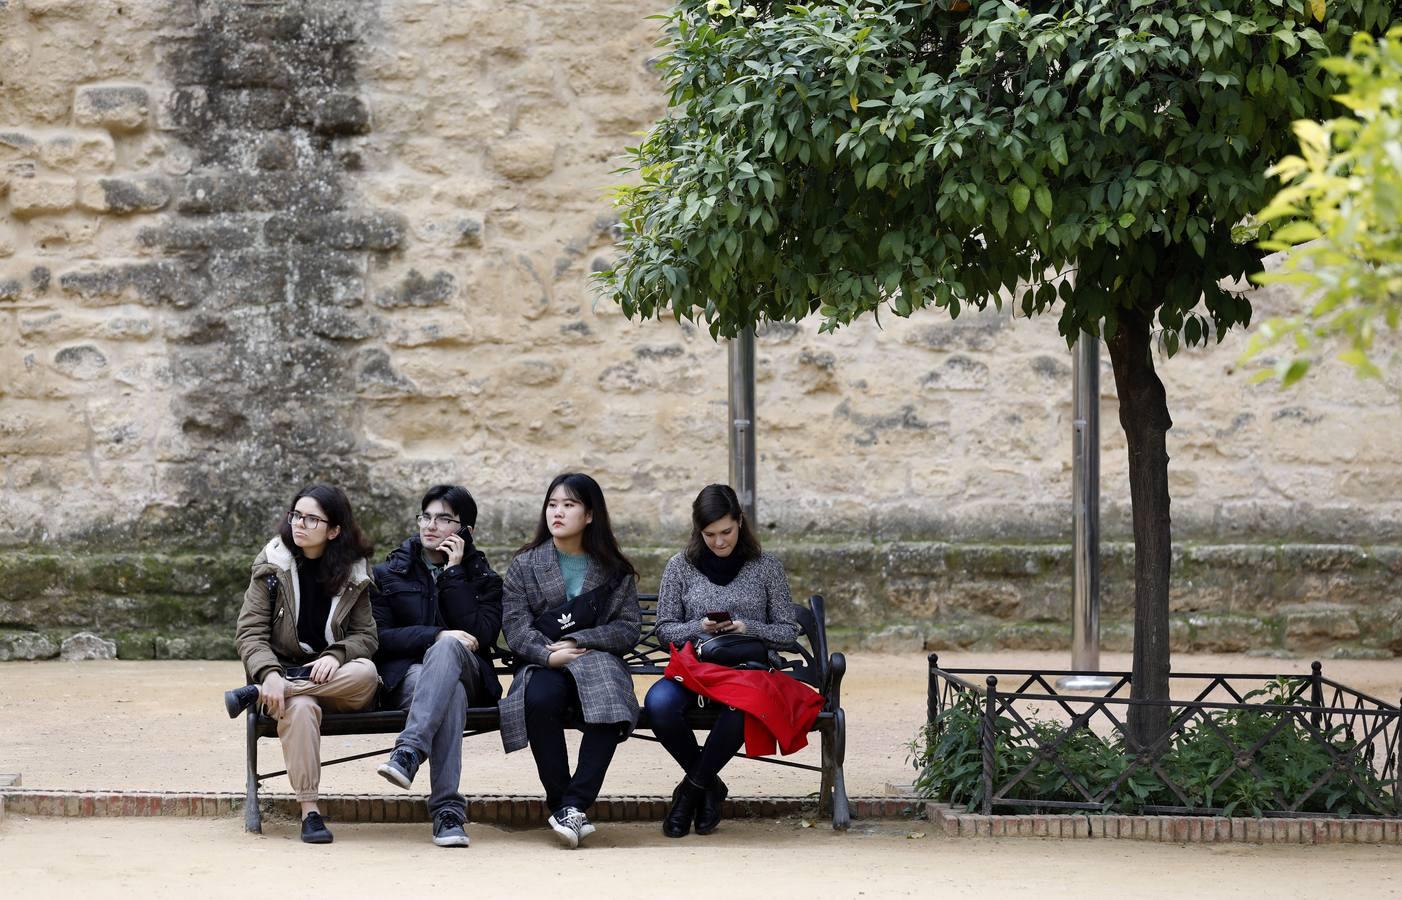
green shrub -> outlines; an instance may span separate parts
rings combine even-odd
[[[1133,814],[1152,806],[1171,806],[1260,816],[1265,810],[1285,810],[1318,783],[1298,812],[1347,815],[1396,815],[1395,801],[1387,784],[1376,776],[1368,756],[1353,753],[1355,744],[1344,724],[1314,734],[1297,716],[1263,707],[1297,705],[1288,680],[1280,679],[1244,697],[1258,702],[1245,709],[1203,711],[1189,721],[1158,761],[1166,780],[1150,766],[1137,766],[1125,776],[1137,758],[1119,733],[1104,738],[1083,725],[1071,727],[1026,716],[1026,725],[1005,715],[997,718],[994,738],[993,783],[995,792],[1020,774],[1017,783],[1002,796],[1012,800],[1101,802],[1107,812]],[[909,745],[910,759],[917,771],[915,786],[918,795],[977,811],[983,806],[983,772],[980,730],[983,721],[982,696],[963,690]],[[1039,749],[1059,740],[1060,744],[1048,758],[1037,758]],[[1242,769],[1237,759],[1247,753],[1253,764]],[[1052,809],[1034,804],[1020,809],[1030,812]],[[1189,711],[1176,711],[1175,725]]]

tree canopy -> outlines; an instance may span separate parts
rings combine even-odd
[[[1294,124],[1300,152],[1283,158],[1271,171],[1286,183],[1259,217],[1278,226],[1264,248],[1287,251],[1281,269],[1256,276],[1258,282],[1297,285],[1313,303],[1303,314],[1267,321],[1254,335],[1249,353],[1259,353],[1289,336],[1295,352],[1281,353],[1273,371],[1286,385],[1304,377],[1321,342],[1343,345],[1339,358],[1367,377],[1382,374],[1372,354],[1375,338],[1383,326],[1396,332],[1402,313],[1402,27],[1396,27],[1380,41],[1365,33],[1355,35],[1347,56],[1323,61],[1322,66],[1347,80],[1347,90],[1337,97],[1349,114],[1323,121],[1303,120]]]
[[[623,260],[601,282],[629,315],[700,319],[725,337],[758,320],[799,320],[817,312],[827,330],[884,310],[903,316],[930,304],[957,314],[1011,296],[1028,315],[1062,302],[1060,330],[1071,339],[1081,329],[1113,332],[1121,304],[1151,299],[1171,355],[1181,338],[1194,345],[1250,319],[1250,302],[1218,285],[1258,271],[1257,233],[1233,233],[1269,198],[1266,169],[1291,149],[1284,123],[1330,110],[1336,79],[1320,62],[1343,49],[1355,29],[1376,30],[1392,20],[1393,4],[1366,0],[1292,0],[1157,0],[942,3],[852,1],[798,5],[762,4],[737,10],[725,2],[679,2],[666,19],[664,68],[672,111],[629,153],[640,183],[620,191]]]

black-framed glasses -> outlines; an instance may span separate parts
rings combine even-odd
[[[310,530],[315,530],[326,524],[329,520],[315,515],[307,514],[294,510],[288,513],[286,518],[288,523],[295,526],[300,523]]]
[[[453,516],[449,515],[433,515],[425,513],[421,513],[415,518],[420,527],[427,527],[433,525],[437,525],[456,526],[460,524],[460,520]]]

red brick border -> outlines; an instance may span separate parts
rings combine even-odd
[[[73,817],[213,817],[242,815],[244,795],[240,793],[107,792],[103,791],[49,791],[34,789],[0,790],[0,814]],[[325,795],[320,803],[329,820],[344,822],[428,822],[427,808],[422,795]],[[473,822],[516,827],[536,827],[548,814],[540,797],[488,795],[468,799],[468,819]],[[670,798],[658,796],[601,797],[590,811],[591,818],[599,822],[661,821],[670,803]],[[803,797],[734,797],[725,802],[725,815],[729,818],[763,818],[817,814],[811,799]],[[919,801],[897,797],[853,798],[850,802],[854,819],[909,818],[919,811]],[[264,794],[260,799],[265,812],[293,817],[297,812],[297,803],[291,795]]]
[[[1353,843],[1402,845],[1402,820],[1367,818],[1230,818],[1183,816],[1063,815],[981,815],[958,812],[946,804],[926,803],[926,814],[935,833],[951,837],[1035,837],[1136,840],[1189,844],[1194,843],[1323,844]]]

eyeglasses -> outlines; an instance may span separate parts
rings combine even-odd
[[[433,515],[422,513],[417,516],[417,523],[422,527],[427,527],[433,525],[438,525],[455,526],[460,524],[460,520],[452,516],[446,515]]]
[[[310,530],[315,530],[327,523],[327,520],[318,516],[302,513],[294,510],[289,512],[286,517],[289,524],[294,525],[302,524]]]

